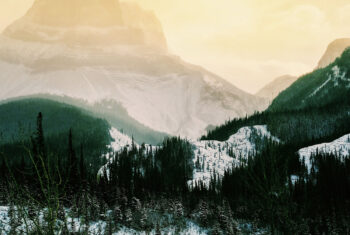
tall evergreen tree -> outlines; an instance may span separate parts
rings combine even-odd
[[[78,182],[79,178],[79,172],[78,159],[77,159],[73,144],[73,138],[72,129],[69,130],[68,147],[68,164],[67,168],[69,172],[68,171],[69,181],[74,184],[75,184]]]
[[[38,151],[38,153],[45,161],[45,150],[44,139],[43,122],[43,116],[41,112],[40,111],[37,117],[37,122],[36,139]]]
[[[80,148],[80,152],[79,167],[79,171],[81,180],[84,181],[86,178],[86,170],[84,157],[83,144],[81,144]]]

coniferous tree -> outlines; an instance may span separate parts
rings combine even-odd
[[[43,116],[41,112],[40,111],[37,117],[37,122],[36,139],[38,153],[44,160],[45,163],[45,155],[46,157],[45,150],[44,136],[43,125]]]
[[[83,182],[86,178],[86,169],[84,157],[83,145],[81,143],[80,151],[80,155],[79,170],[81,179]]]
[[[67,168],[69,172],[68,174],[69,180],[68,178],[69,182],[70,182],[75,185],[78,183],[79,179],[79,169],[78,162],[75,151],[73,145],[73,138],[72,129],[69,130],[68,149],[68,164]]]

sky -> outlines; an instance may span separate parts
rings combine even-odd
[[[347,23],[350,22],[350,2],[346,0],[133,0],[145,8],[154,11],[162,23],[167,38],[170,51],[191,63],[200,65],[216,73],[243,90],[254,93],[269,82],[279,76],[287,74],[299,76],[313,70],[330,42],[337,38],[350,37],[350,28]],[[0,30],[25,13],[34,0],[0,0]]]

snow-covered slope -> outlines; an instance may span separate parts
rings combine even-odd
[[[337,39],[330,43],[321,59],[320,60],[318,64],[317,68],[322,68],[326,67],[330,64],[333,63],[336,58],[340,57],[346,48],[350,47],[350,38],[344,38],[340,39]]]
[[[193,160],[195,167],[192,180],[188,181],[188,185],[192,187],[197,183],[201,181],[207,188],[209,185],[212,177],[215,175],[217,179],[223,177],[225,171],[229,170],[242,164],[245,164],[249,156],[253,156],[259,149],[259,144],[264,138],[268,138],[279,143],[279,139],[271,135],[266,126],[259,126],[245,127],[241,128],[226,141],[221,142],[219,141],[196,141],[192,142],[195,149],[194,152],[195,156]]]
[[[188,181],[188,185],[192,187],[196,185],[196,183],[202,182],[208,188],[211,180],[214,176],[218,179],[222,178],[226,171],[238,166],[246,164],[249,156],[253,156],[260,150],[262,141],[266,138],[276,142],[281,142],[278,138],[272,136],[265,125],[256,125],[258,126],[246,127],[241,128],[226,141],[190,141],[194,149],[194,159],[193,157],[194,166],[193,179]],[[110,145],[111,152],[103,156],[109,161],[99,170],[98,175],[101,176],[107,173],[107,179],[109,176],[109,172],[108,168],[109,164],[113,162],[113,153],[121,151],[125,148],[131,149],[132,143],[132,139],[114,128],[109,131],[113,140]],[[156,146],[145,145],[146,151],[151,148],[154,153]],[[138,144],[134,143],[137,148],[141,147]]]
[[[8,27],[0,38],[0,99],[39,94],[53,94],[87,100],[91,103],[107,100],[113,100],[121,104],[132,118],[157,131],[194,138],[201,136],[209,125],[218,125],[230,118],[244,116],[267,107],[267,101],[244,92],[217,76],[197,66],[191,65],[168,53],[165,47],[165,38],[160,24],[153,14],[144,11],[132,4],[120,4],[120,6],[113,6],[109,16],[98,17],[106,11],[106,6],[113,0],[104,0],[98,8],[99,10],[90,16],[99,19],[83,19],[84,14],[80,14],[79,4],[90,10],[89,4],[96,4],[103,1],[90,1],[73,0],[74,4],[69,1],[41,1],[37,0],[28,14]],[[139,38],[132,36],[122,40],[115,40],[114,34],[125,35],[124,31],[131,31],[136,28],[142,34]],[[75,8],[68,15],[73,19],[71,24],[60,15],[68,14],[61,9],[66,4]],[[55,9],[59,9],[53,15],[59,15],[58,19],[42,12],[45,9]],[[118,9],[121,11],[122,21],[113,22],[117,19]],[[74,14],[80,15],[76,20]]]
[[[340,138],[333,141],[329,143],[324,143],[311,146],[303,148],[298,151],[299,156],[301,161],[304,161],[306,166],[310,172],[311,169],[314,161],[313,156],[316,154],[334,154],[340,157],[346,157],[350,156],[350,134],[347,134]]]
[[[287,88],[293,83],[297,80],[297,77],[288,75],[284,75],[284,76],[279,77],[274,80],[270,83],[265,86],[256,93],[256,96],[263,97],[269,99],[269,101],[271,101],[281,92]]]

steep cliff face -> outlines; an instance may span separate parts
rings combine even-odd
[[[328,66],[329,64],[333,63],[336,58],[340,57],[346,48],[350,47],[350,38],[341,38],[343,39],[339,39],[335,40],[329,44],[326,51],[320,60],[318,64],[317,68],[324,68]]]
[[[144,10],[135,3],[121,2],[122,15],[122,19],[125,25],[130,28],[137,29],[141,29],[144,33],[144,38],[151,46],[166,49],[167,47],[166,39],[163,30],[161,23],[153,12]]]
[[[120,45],[148,46],[161,50],[166,50],[166,41],[161,25],[153,13],[146,11],[135,5],[123,3],[121,5],[118,0],[36,0],[25,16],[24,16],[12,24],[5,30],[3,34],[8,37],[15,39],[27,41],[54,43],[60,42],[70,45],[96,46],[99,45],[107,46]]]

